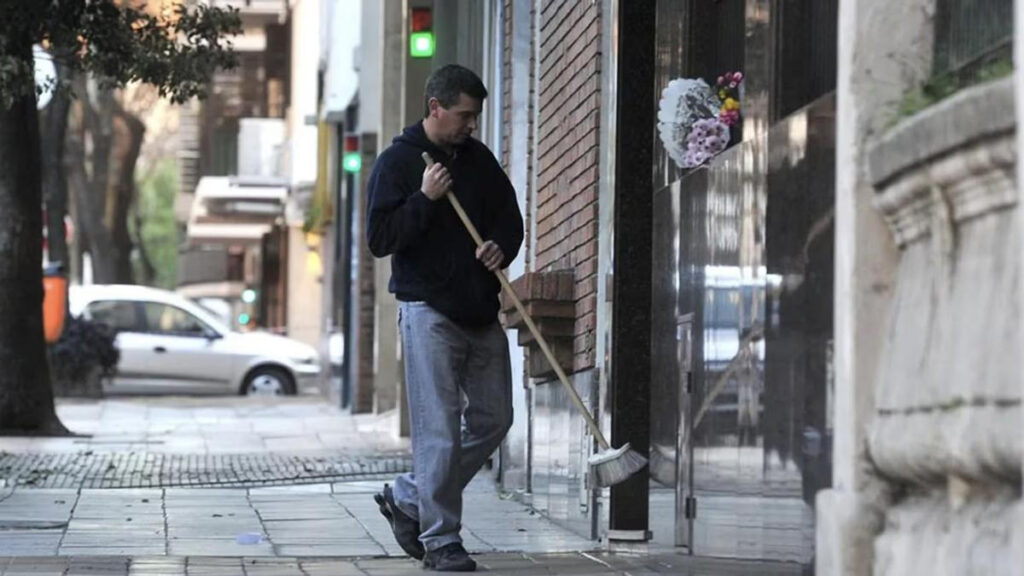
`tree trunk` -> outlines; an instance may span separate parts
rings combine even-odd
[[[0,108],[0,367],[0,434],[24,434],[51,435],[68,433],[55,413],[43,332],[42,311],[42,194],[41,190],[39,126],[34,94],[21,98],[9,109]],[[24,58],[31,63],[31,45],[27,43]]]
[[[137,195],[132,209],[132,216],[134,224],[135,236],[133,240],[138,250],[138,255],[140,262],[140,267],[141,277],[135,279],[137,282],[144,285],[150,286],[154,284],[156,276],[156,270],[143,239],[143,229],[145,226],[140,205],[139,199]]]
[[[115,266],[118,276],[118,283],[132,282],[134,278],[131,257],[135,244],[129,230],[129,220],[132,208],[136,202],[135,169],[144,138],[145,127],[141,120],[126,111],[115,101],[114,122],[114,145],[111,151],[111,176],[108,191],[108,207],[113,205],[117,208],[111,215],[112,219],[108,223],[112,230],[117,258]]]
[[[128,228],[129,213],[135,197],[134,173],[144,136],[144,124],[121,107],[111,90],[101,90],[96,96],[97,107],[90,105],[90,98],[82,97],[75,104],[76,109],[71,136],[68,140],[67,161],[69,184],[74,192],[76,210],[83,237],[88,240],[88,251],[92,259],[94,280],[98,284],[133,283],[131,260],[133,244]],[[91,137],[92,147],[91,153],[87,158],[85,152],[85,133]],[[79,91],[87,90],[83,81],[76,83]],[[86,171],[87,164],[92,170]]]

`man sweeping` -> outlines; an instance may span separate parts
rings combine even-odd
[[[509,266],[523,242],[523,221],[512,185],[488,148],[473,137],[487,92],[478,76],[462,66],[450,65],[437,70],[426,82],[424,120],[406,128],[378,158],[368,183],[369,201],[367,237],[370,250],[376,257],[392,256],[392,276],[388,287],[398,301],[415,472],[397,477],[393,491],[387,483],[375,498],[403,550],[435,571],[473,571],[477,566],[461,546],[462,491],[502,441],[512,423],[510,362],[507,337],[498,320],[500,283],[493,273]],[[478,249],[448,202],[439,201],[448,193],[454,194],[485,241]],[[422,156],[425,151],[437,163],[427,167]]]

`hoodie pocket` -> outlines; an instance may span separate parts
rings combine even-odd
[[[454,263],[450,253],[439,246],[427,244],[423,244],[398,255],[400,259],[396,263],[394,272],[400,287],[409,290],[416,290],[431,291],[436,290],[448,284],[453,274]]]

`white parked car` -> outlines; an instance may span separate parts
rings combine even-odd
[[[320,371],[320,356],[313,347],[292,339],[261,332],[242,333],[231,330],[213,314],[188,299],[169,291],[134,285],[91,285],[69,287],[69,307],[71,314],[107,324],[117,332],[116,343],[120,351],[120,359],[115,375],[104,384],[105,393],[155,394],[168,393],[203,394],[252,394],[289,395],[315,383]]]

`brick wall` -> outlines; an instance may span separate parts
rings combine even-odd
[[[542,2],[539,95],[539,123],[537,153],[536,225],[537,229],[536,260],[532,268],[539,271],[565,269],[574,269],[575,283],[573,293],[576,311],[573,366],[576,371],[592,368],[595,364],[596,296],[597,292],[599,129],[600,95],[600,4],[573,0]]]

